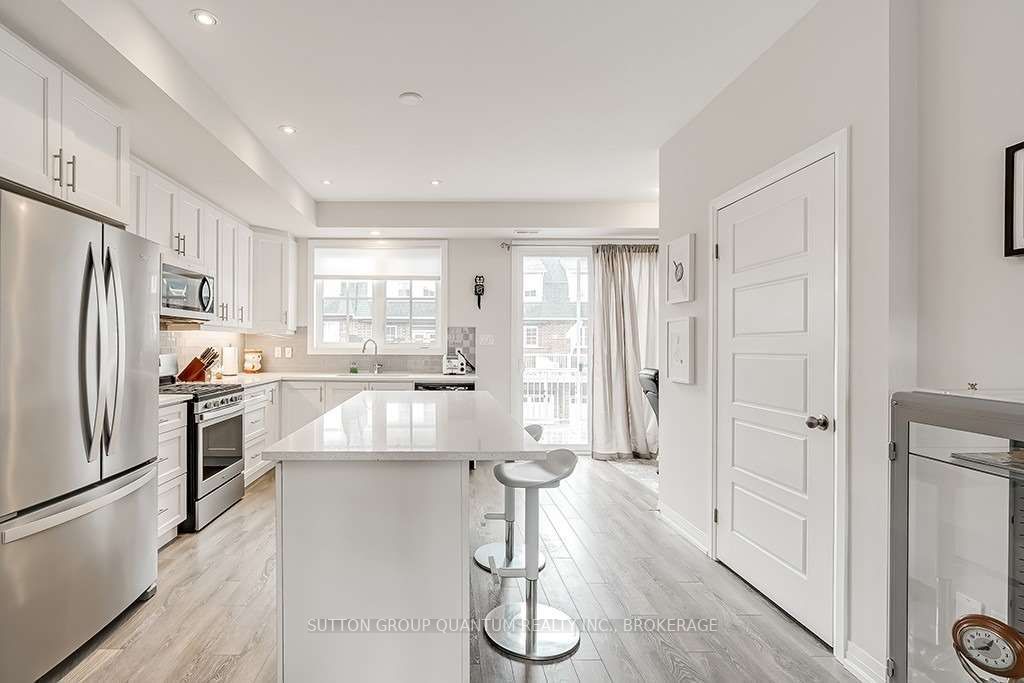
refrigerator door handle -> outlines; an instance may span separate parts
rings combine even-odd
[[[125,377],[126,351],[126,337],[125,302],[121,272],[118,258],[115,249],[107,247],[105,266],[109,265],[109,270],[114,296],[116,323],[116,373],[113,386],[108,388],[108,394],[106,398],[106,429],[107,443],[109,444],[118,426],[120,413],[119,407],[123,397]]]
[[[8,544],[50,529],[78,518],[107,506],[133,493],[151,481],[155,473],[155,468],[151,468],[146,474],[123,487],[97,498],[49,516],[6,529],[0,533],[0,544]]]
[[[89,446],[87,452],[87,462],[92,463],[96,458],[101,445],[105,402],[107,394],[107,373],[104,367],[104,355],[107,349],[108,319],[102,276],[102,264],[91,241],[88,248],[89,265],[92,270],[91,287],[87,287],[86,295],[83,299],[82,321],[82,331],[79,342],[80,348],[80,379],[84,390],[83,394],[84,412],[88,411],[88,388],[92,379],[88,375],[88,362],[89,350],[86,343],[88,336],[88,308],[94,291],[96,295],[99,321],[99,333],[97,355],[99,366],[95,413],[91,420],[91,429],[89,433]]]

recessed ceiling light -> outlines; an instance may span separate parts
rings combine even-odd
[[[398,98],[401,103],[410,106],[415,106],[419,104],[423,101],[423,96],[419,93],[412,91],[400,93]]]
[[[430,181],[430,182],[432,186],[437,186],[441,185],[443,181],[439,179],[434,179]]]
[[[333,182],[329,179],[324,179],[320,182],[325,186],[333,184],[331,183]]]
[[[196,23],[207,27],[216,25],[219,21],[215,15],[207,10],[203,9],[193,9],[191,12],[193,18]]]
[[[296,134],[297,130],[294,126],[285,124],[278,127],[281,132],[286,135],[291,135]]]
[[[371,237],[372,236],[380,236],[381,234],[382,233],[378,230],[374,230],[370,232]]]

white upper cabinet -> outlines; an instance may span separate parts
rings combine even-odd
[[[235,318],[239,327],[248,329],[252,327],[252,268],[253,232],[249,227],[243,224],[239,224],[236,229],[235,264],[234,274],[235,278]]]
[[[0,26],[0,177],[57,197],[111,219],[126,223],[130,220],[129,139],[125,118],[122,112],[14,35]]]
[[[235,301],[236,279],[235,269],[237,224],[231,219],[222,215],[217,216],[217,260],[216,279],[217,305],[215,313],[220,324],[231,326],[236,322],[235,315]]]
[[[129,216],[127,226],[127,230],[132,233],[147,238],[146,223],[146,207],[147,191],[148,169],[144,166],[132,160],[130,164],[129,181]]]
[[[150,240],[159,244],[167,250],[178,254],[180,248],[180,241],[176,225],[180,201],[180,189],[174,182],[151,169],[147,169],[145,211],[145,236]]]
[[[61,189],[57,179],[61,168],[59,159],[60,143],[61,69],[29,47],[17,37],[0,28],[0,139],[0,176],[49,194],[59,194]]]
[[[126,222],[129,217],[129,172],[128,131],[122,112],[104,100],[67,73],[63,73],[62,82],[61,128],[63,160],[63,197],[70,202],[109,217]]]
[[[252,271],[258,276],[252,279],[253,312],[253,327],[258,331],[271,333],[294,332],[296,323],[297,275],[297,246],[294,239],[288,234],[275,231],[254,230],[253,239],[253,254]]]
[[[206,219],[207,205],[203,200],[191,193],[182,190],[177,225],[177,234],[179,242],[179,253],[191,266],[199,266],[203,264],[202,243],[203,235],[206,229]]]

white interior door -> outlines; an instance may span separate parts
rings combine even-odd
[[[833,643],[833,588],[835,443],[832,411],[836,403],[835,339],[836,291],[835,155],[830,155],[717,211],[718,262],[717,267],[717,557],[829,644]],[[825,429],[806,426],[807,419],[821,415],[830,422]]]
[[[514,416],[523,424],[539,424],[544,427],[542,443],[589,450],[591,442],[591,419],[590,382],[591,377],[592,249],[588,247],[523,247],[514,248],[513,267],[514,271],[512,342],[512,407]]]

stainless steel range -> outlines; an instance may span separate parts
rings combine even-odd
[[[193,532],[201,529],[243,497],[244,491],[243,473],[244,463],[242,386],[189,382],[160,386],[160,394],[189,394],[188,411],[188,463],[187,518],[179,527],[180,531]]]

